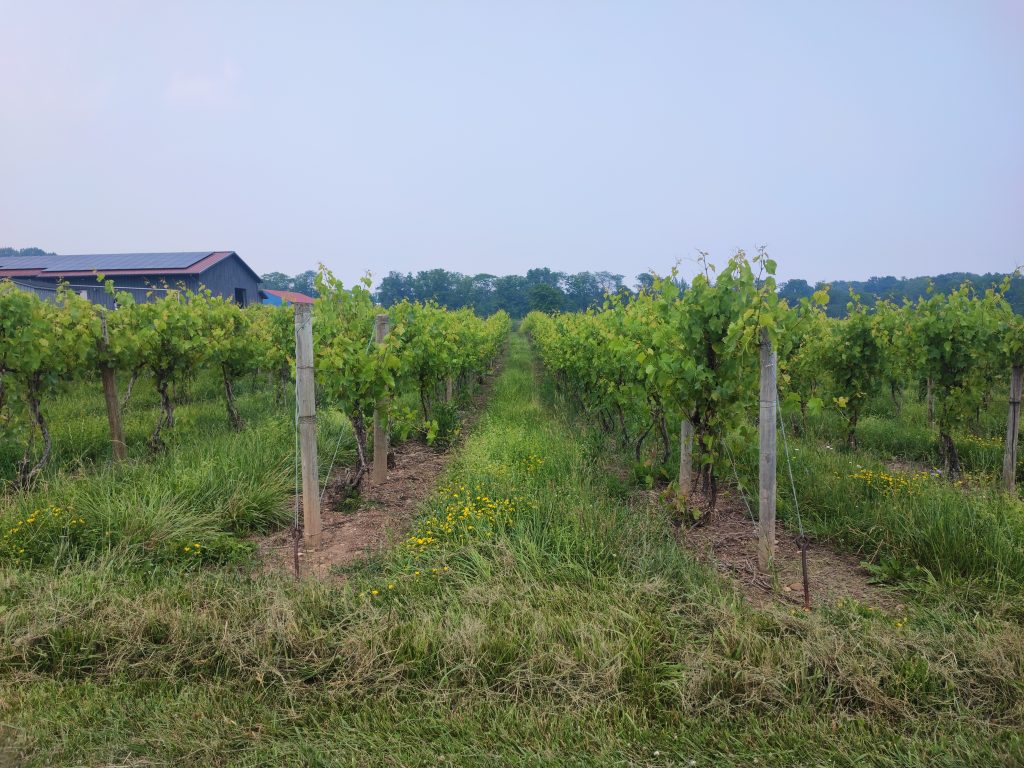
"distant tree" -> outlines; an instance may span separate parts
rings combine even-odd
[[[261,287],[265,289],[291,291],[295,291],[313,297],[318,296],[314,283],[315,271],[309,270],[293,277],[280,272],[271,272],[261,276]]]
[[[51,252],[48,252],[36,247],[28,247],[20,249],[16,249],[12,247],[0,247],[0,258],[6,257],[29,256],[36,256],[57,255]]]
[[[288,290],[292,279],[286,274],[279,272],[272,272],[261,275],[262,288],[274,290]]]
[[[495,303],[496,299],[495,283],[497,279],[494,275],[482,273],[467,278],[466,292],[467,296],[466,306],[471,306],[479,315],[491,315],[497,308]]]
[[[415,278],[415,289],[416,299],[420,301],[434,301],[442,306],[455,309],[465,304],[459,301],[459,285],[462,275],[439,268],[431,270],[418,272]]]
[[[794,307],[798,305],[800,300],[804,298],[810,299],[813,295],[815,290],[806,280],[800,279],[791,279],[781,284],[778,290],[779,297],[786,300],[790,306]]]
[[[504,309],[512,318],[523,318],[530,309],[528,293],[529,286],[525,277],[516,275],[508,275],[496,278],[494,282],[495,298],[495,309]]]
[[[315,298],[319,295],[315,284],[316,272],[312,270],[308,270],[293,277],[292,280],[290,290],[296,291]]]
[[[527,271],[526,276],[527,283],[531,285],[541,284],[560,289],[563,281],[566,277],[565,273],[552,271],[548,268],[535,268]]]
[[[412,300],[416,299],[413,279],[411,274],[403,275],[392,270],[382,279],[377,291],[376,300],[385,307],[389,307],[403,300]]]
[[[636,275],[634,289],[625,286],[622,275],[604,271],[569,274],[542,267],[529,269],[526,274],[498,276],[484,272],[471,276],[439,269],[403,274],[391,271],[380,281],[375,299],[386,307],[403,300],[426,302],[432,300],[450,308],[472,307],[477,314],[486,315],[501,309],[520,319],[535,306],[553,307],[557,294],[559,310],[570,312],[600,306],[607,294],[617,294],[628,298],[652,284],[653,275],[645,273]],[[934,285],[934,292],[947,293],[969,281],[978,293],[1001,282],[1005,276],[1000,274],[950,273],[934,277],[900,278],[889,276],[876,276],[864,281],[843,281],[810,283],[798,277],[781,284],[778,295],[793,304],[822,288],[831,287],[826,313],[834,317],[844,317],[847,312],[846,304],[851,290],[861,296],[862,305],[870,308],[883,299],[899,305],[905,299],[912,301],[927,297],[929,283]],[[264,275],[264,287],[313,292],[308,280],[314,273],[310,272],[291,277],[278,272]],[[1015,276],[1005,297],[1016,313],[1024,315],[1024,279]],[[672,281],[684,292],[687,288],[687,282],[679,276]],[[547,286],[555,291],[532,292],[535,286]],[[14,252],[14,249],[0,249],[0,254]]]
[[[611,273],[604,271],[594,273],[603,294],[613,294],[621,292],[625,286],[623,282],[624,275]]]
[[[565,286],[566,299],[564,310],[569,311],[582,311],[600,304],[603,298],[603,292],[599,282],[594,274],[589,272],[582,272],[565,277]]]
[[[636,275],[635,280],[636,280],[635,289],[638,293],[642,291],[649,291],[653,288],[654,280],[655,279],[653,273],[648,272]]]
[[[545,283],[536,283],[529,288],[529,309],[532,311],[553,312],[560,311],[563,307],[565,296],[561,289]]]

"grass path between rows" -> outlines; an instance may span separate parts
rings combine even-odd
[[[747,607],[736,593],[676,545],[659,511],[636,503],[599,469],[610,458],[604,440],[566,416],[537,374],[527,340],[516,334],[488,404],[406,544],[377,559],[359,564],[342,586],[217,568],[128,570],[113,556],[65,568],[0,571],[0,733],[10,764],[75,765],[528,766],[644,765],[915,766],[1010,765],[1022,763],[1024,700],[1020,620],[921,605],[900,623],[854,604],[805,615]]]

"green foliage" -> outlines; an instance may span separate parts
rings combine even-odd
[[[790,348],[789,354],[779,359],[780,370],[778,380],[780,395],[780,406],[785,417],[801,431],[806,430],[806,417],[819,415],[824,406],[822,391],[828,373],[820,363],[824,345],[829,343],[829,322],[821,308],[828,300],[827,292],[822,291],[801,299],[795,309],[795,320],[791,325],[789,334]]]
[[[259,330],[266,330],[266,323],[262,327],[253,319],[257,316],[244,310],[233,302],[221,297],[204,296],[195,305],[194,309],[205,314],[208,328],[205,353],[207,362],[221,371],[229,422],[234,429],[242,429],[243,423],[235,405],[234,386],[236,381],[245,374],[255,370],[261,359],[260,350],[270,342],[270,338]]]
[[[0,281],[0,422],[5,425],[5,439],[18,441],[25,446],[16,481],[23,487],[31,483],[48,462],[51,448],[49,430],[46,422],[44,402],[61,381],[81,374],[99,358],[97,346],[100,327],[98,313],[91,303],[64,289],[59,290],[54,303],[43,302],[31,294],[25,293],[8,281]],[[37,458],[33,453],[37,434],[41,437],[43,446]]]
[[[318,385],[327,401],[344,412],[353,423],[365,444],[365,425],[376,405],[392,396],[401,372],[401,360],[398,354],[402,340],[401,328],[378,344],[374,340],[374,325],[377,308],[370,293],[368,277],[348,290],[328,270],[322,269],[316,281],[320,296],[314,307],[313,322],[316,374]]]
[[[110,312],[62,288],[54,301],[45,301],[7,281],[0,281],[0,418],[3,446],[20,445],[23,453],[16,480],[25,486],[40,473],[50,457],[51,443],[45,415],[47,400],[62,386],[77,379],[95,381],[101,368],[150,375],[163,408],[148,442],[153,449],[165,447],[164,431],[175,427],[175,409],[187,385],[206,369],[215,370],[221,380],[229,424],[237,430],[244,426],[236,404],[235,386],[244,376],[263,370],[272,375],[279,403],[294,362],[294,306],[244,308],[209,292],[168,289],[146,297],[151,301],[136,303],[128,292],[116,292],[111,282],[105,283],[118,308]],[[485,372],[500,349],[511,323],[505,312],[483,320],[468,310],[448,312],[434,305],[404,304],[393,309],[392,332],[381,344],[373,343],[374,316],[383,310],[373,302],[368,279],[348,290],[325,269],[317,279],[324,296],[316,302],[314,322],[318,392],[350,418],[364,448],[366,420],[380,403],[386,408],[401,387],[414,382],[427,404],[448,377],[466,383]]]
[[[377,407],[388,417],[400,387],[409,383],[418,392],[428,438],[432,440],[439,436],[447,440],[454,429],[440,423],[432,414],[438,390],[448,378],[466,380],[483,374],[499,351],[511,325],[507,314],[500,312],[485,320],[477,317],[469,310],[447,311],[433,304],[418,304],[404,301],[391,308],[388,314],[390,330],[381,342],[375,342],[375,317],[382,311],[374,302],[369,289],[369,277],[347,290],[328,270],[322,269],[317,282],[320,298],[316,301],[314,317],[317,381],[326,398],[345,413],[353,424],[359,448],[361,470],[365,465],[367,423]]]
[[[439,403],[433,410],[432,417],[427,423],[427,430],[426,437],[428,444],[440,447],[448,447],[456,440],[460,432],[458,408],[455,403]]]
[[[532,286],[529,291],[529,306],[531,311],[554,312],[562,310],[565,299],[564,293],[558,288],[547,284],[541,283]]]
[[[1008,309],[1001,295],[990,290],[982,297],[975,295],[969,285],[965,285],[949,294],[934,294],[927,299],[920,299],[913,309],[910,325],[916,347],[913,360],[916,368],[932,385],[936,402],[936,415],[946,468],[954,474],[959,472],[959,461],[952,437],[953,430],[962,425],[978,408],[992,375],[997,374],[1000,357],[1000,320],[1007,315]]]
[[[885,360],[874,316],[854,294],[848,305],[846,317],[823,327],[824,333],[820,343],[814,345],[818,355],[818,364],[829,380],[831,400],[839,409],[847,422],[847,442],[851,448],[856,446],[856,427],[865,403],[878,389],[881,383]]]
[[[523,326],[534,338],[541,357],[564,392],[599,418],[608,431],[617,428],[624,442],[634,441],[637,453],[644,437],[655,427],[667,444],[667,422],[687,418],[693,423],[696,439],[694,458],[701,470],[699,478],[713,505],[716,489],[716,466],[723,460],[726,442],[742,440],[750,427],[745,415],[758,377],[757,349],[762,333],[785,354],[791,344],[790,331],[797,317],[776,295],[774,277],[775,263],[760,251],[752,260],[739,251],[720,274],[703,258],[704,271],[684,293],[674,273],[668,278],[653,280],[651,289],[626,302],[621,296],[610,296],[601,312],[550,317],[533,312]],[[630,436],[629,423],[638,421],[649,426]],[[663,458],[667,459],[669,445],[664,445]]]

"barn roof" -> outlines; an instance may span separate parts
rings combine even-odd
[[[82,254],[74,255],[0,256],[0,277],[65,277],[88,276],[98,272],[107,275],[198,275],[224,259],[235,256],[258,281],[260,277],[233,251],[199,252],[132,253],[122,254]]]
[[[262,293],[274,296],[285,302],[296,304],[307,303],[314,304],[314,299],[302,293],[293,291],[266,289],[260,289]]]

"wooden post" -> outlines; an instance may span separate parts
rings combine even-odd
[[[1003,465],[1003,483],[1006,490],[1012,494],[1015,490],[1015,482],[1022,389],[1024,389],[1024,367],[1015,364],[1012,369],[1007,429]]]
[[[451,403],[454,397],[454,383],[453,379],[450,375],[446,380],[445,401],[447,403]]]
[[[115,372],[113,368],[105,364],[101,368],[101,376],[111,437],[113,457],[115,462],[123,460],[126,456],[126,447],[123,432]],[[105,352],[109,344],[109,339],[106,318],[106,311],[101,309],[100,316],[102,337],[101,342],[101,349]]]
[[[685,503],[691,495],[693,484],[693,465],[692,458],[693,436],[694,431],[692,423],[688,417],[682,417],[680,429],[680,454],[678,484],[678,497]]]
[[[386,403],[378,403],[374,413],[373,462],[371,477],[374,484],[379,484],[385,482],[387,478],[387,458],[389,450],[389,436],[387,426],[387,420],[384,414]],[[377,344],[382,343],[389,330],[389,316],[385,314],[378,314],[375,319],[375,340]]]
[[[307,546],[315,550],[320,544],[322,528],[320,510],[315,404],[315,390],[312,331],[312,304],[295,304],[296,395],[298,414],[302,481],[303,537]]]
[[[931,377],[928,377],[926,381],[926,394],[927,416],[929,424],[934,423],[934,400],[933,381]]]
[[[759,523],[758,564],[761,572],[768,573],[775,553],[776,479],[777,381],[777,355],[772,346],[766,330],[761,329],[760,345],[759,474]]]

